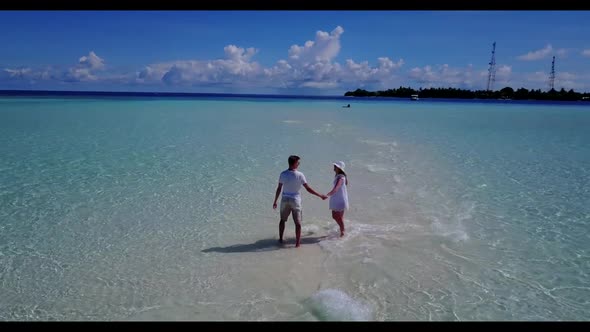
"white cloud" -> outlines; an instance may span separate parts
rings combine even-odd
[[[224,49],[225,59],[209,60],[202,61],[198,60],[184,60],[165,63],[150,64],[137,73],[136,78],[136,82],[140,83],[161,82],[171,85],[211,84],[220,83],[218,84],[230,83],[240,79],[245,80],[252,78],[263,73],[262,68],[258,63],[249,61],[259,51],[254,48],[241,48],[234,45],[227,45]]]
[[[330,32],[317,31],[312,39],[285,49],[284,57],[270,66],[263,66],[254,60],[259,50],[253,47],[242,47],[232,44],[225,46],[218,59],[190,59],[150,64],[133,73],[129,71],[114,73],[114,68],[108,68],[107,62],[93,51],[81,57],[69,67],[37,69],[25,67],[0,69],[0,80],[21,81],[93,82],[141,85],[155,85],[165,90],[181,86],[215,87],[220,86],[228,90],[238,88],[244,91],[262,89],[294,89],[298,88],[341,91],[360,87],[368,89],[385,89],[408,84],[417,87],[451,87],[471,89],[483,89],[486,85],[488,72],[486,67],[438,65],[417,66],[401,73],[405,60],[384,56],[373,59],[347,59],[337,60],[343,45],[344,29],[338,26]],[[548,72],[514,73],[512,65],[498,64],[494,89],[500,89],[505,86],[547,89]],[[582,90],[590,90],[590,77],[581,73],[558,72],[554,86]],[[568,51],[564,49],[555,49],[549,44],[542,49],[530,52],[518,58],[524,60],[533,60],[546,58],[553,54],[560,56],[566,55]],[[582,55],[590,57],[590,49],[582,51]]]
[[[239,62],[246,62],[250,60],[252,56],[256,54],[258,50],[254,48],[243,49],[238,47],[234,45],[229,45],[224,48],[224,51],[227,58],[234,61]]]
[[[346,67],[347,72],[346,74],[351,81],[354,80],[364,82],[366,81],[371,82],[377,82],[386,81],[392,76],[393,72],[405,64],[403,59],[394,62],[387,57],[381,57],[377,59],[379,64],[375,67],[371,67],[367,61],[359,63],[354,62],[352,59],[347,59],[345,69]]]
[[[415,87],[431,88],[434,87],[451,87],[476,90],[481,89],[485,89],[487,82],[488,71],[484,68],[476,70],[471,66],[456,68],[445,65],[434,66],[415,67],[408,71],[408,77],[418,83]],[[494,90],[499,90],[507,86],[516,89],[523,87],[530,89],[536,89],[547,90],[549,82],[549,73],[542,71],[519,73],[512,70],[512,66],[502,64],[497,66],[495,79]],[[555,80],[555,89],[573,89],[578,92],[590,90],[590,75],[585,73],[557,72]]]
[[[30,68],[14,69],[4,69],[0,75],[2,79],[20,80],[27,79],[39,79],[66,82],[99,82],[141,85],[146,84],[176,86],[213,86],[222,85],[226,87],[251,88],[268,88],[272,89],[283,88],[348,89],[360,87],[377,88],[389,88],[393,83],[401,82],[397,72],[405,64],[403,59],[394,60],[387,56],[378,57],[373,65],[366,61],[358,62],[352,59],[348,59],[341,63],[335,61],[341,50],[341,38],[345,30],[340,26],[336,26],[331,32],[317,31],[314,40],[309,40],[300,45],[295,44],[286,50],[286,58],[278,60],[274,65],[265,68],[253,59],[259,50],[252,47],[244,48],[231,44],[224,47],[224,58],[209,60],[182,60],[150,64],[133,73],[114,73],[112,68],[106,68],[105,60],[92,51],[78,59],[76,64],[64,69],[51,68],[43,70],[35,70]]]
[[[308,41],[302,46],[296,45],[292,45],[288,52],[290,62],[296,62],[306,63],[313,62],[329,62],[337,56],[341,48],[340,41],[340,36],[343,34],[344,30],[341,26],[338,26],[330,33],[322,31],[317,31],[315,41]]]
[[[556,55],[560,57],[565,57],[569,51],[565,49],[553,49],[552,44],[548,44],[542,49],[538,50],[529,52],[526,54],[516,57],[519,59],[525,61],[529,61],[540,60],[545,58],[551,55]]]
[[[47,81],[51,80],[63,82],[83,82],[112,81],[114,75],[110,74],[99,76],[95,75],[105,68],[104,59],[100,58],[95,52],[91,51],[88,55],[83,56],[78,59],[78,63],[66,69],[60,69],[53,67],[49,67],[42,69],[23,68],[17,69],[6,68],[0,71],[0,78],[12,80],[28,80],[32,82],[44,80]]]
[[[578,90],[580,89],[584,90],[584,85],[579,81],[584,78],[582,75],[565,72],[557,72],[556,75],[554,84],[556,89],[560,89],[563,88],[567,90],[572,89]],[[587,90],[587,85],[586,88]]]
[[[427,87],[445,87],[466,88],[470,88],[483,85],[483,77],[487,75],[487,71],[474,72],[473,66],[469,65],[464,68],[456,68],[452,67],[447,64],[437,65],[435,69],[429,65],[422,67],[416,67],[410,70],[408,74],[408,78],[415,80],[420,86]]]
[[[79,67],[93,70],[100,69],[104,67],[104,60],[95,54],[94,51],[90,51],[90,53],[86,56],[82,56],[79,60]]]
[[[548,82],[548,73],[540,71],[535,71],[537,72],[528,73],[524,74],[524,77],[527,81],[532,82]]]
[[[303,46],[293,45],[289,50],[289,60],[281,60],[272,68],[265,71],[266,75],[279,80],[286,86],[291,86],[347,88],[362,86],[369,84],[384,85],[396,79],[394,72],[404,64],[404,59],[399,59],[396,63],[387,57],[378,57],[376,66],[371,66],[367,60],[358,63],[351,59],[347,59],[343,65],[333,61],[337,56],[341,48],[340,39],[345,30],[339,26],[330,33],[317,31],[315,41],[307,41]]]
[[[555,77],[554,86],[557,91],[563,88],[567,90],[573,89],[579,92],[589,90],[590,86],[589,82],[590,76],[583,74],[576,74],[568,72],[557,72]],[[535,71],[537,72],[523,73],[522,77],[519,81],[520,83],[519,87],[522,86],[529,88],[548,90],[549,86],[549,73],[541,71]]]
[[[440,87],[444,88],[449,87],[465,89],[484,89],[487,84],[488,70],[483,68],[479,69],[475,69],[471,63],[465,67],[452,67],[447,64],[442,65],[418,67],[412,68],[408,73],[408,77],[416,82],[418,86],[427,88]],[[512,78],[512,67],[504,64],[496,66],[495,82],[493,87],[495,90],[502,88],[510,83]]]
[[[88,55],[80,57],[77,65],[69,68],[65,71],[58,75],[62,81],[69,82],[92,82],[100,80],[102,78],[97,77],[96,73],[104,68],[104,60],[96,55],[94,51],[90,51]]]
[[[8,78],[17,79],[29,78],[32,73],[32,69],[30,68],[9,69],[8,68],[3,70],[4,76]]]
[[[0,71],[0,79],[15,80],[27,80],[31,81],[42,80],[47,80],[52,78],[53,74],[48,70],[44,70],[36,71],[31,68],[22,68],[14,69],[6,68]]]
[[[346,80],[346,68],[343,68],[340,64],[333,61],[339,53],[341,48],[340,38],[344,32],[343,27],[337,26],[331,33],[320,31],[316,31],[316,37],[314,41],[309,40],[305,42],[303,46],[293,45],[288,49],[288,58],[279,60],[276,65],[263,71],[267,82],[273,85],[277,84],[282,87],[301,87],[324,88],[334,88],[339,86],[342,82]]]
[[[63,75],[63,80],[67,82],[74,82],[93,81],[97,81],[97,77],[93,74],[92,74],[90,69],[86,68],[69,68]]]
[[[535,71],[537,72],[530,73],[526,73],[525,76],[526,79],[532,82],[538,82],[547,81],[548,83],[549,77],[549,73],[541,71]],[[561,79],[562,80],[574,80],[580,77],[580,75],[575,74],[567,72],[558,72],[555,77],[556,81]]]
[[[395,62],[387,57],[378,57],[376,66],[372,66],[366,61],[358,63],[351,59],[346,60],[344,65],[334,61],[341,49],[340,39],[345,30],[338,25],[332,32],[317,31],[314,41],[308,40],[302,45],[292,45],[287,52],[288,58],[279,60],[273,67],[265,68],[251,60],[258,50],[254,48],[242,48],[235,45],[229,45],[224,48],[225,58],[221,59],[204,61],[196,60],[178,61],[167,63],[152,64],[137,72],[137,83],[161,82],[171,85],[227,84],[256,87],[277,88],[295,88],[299,87],[323,89],[356,87],[365,84],[385,84],[395,78],[394,72],[404,64],[403,58]]]
[[[156,81],[160,81],[162,78],[170,69],[174,64],[172,63],[163,63],[159,64],[152,64],[143,68],[141,71],[137,72],[137,81],[140,83],[144,83]]]
[[[305,82],[300,85],[300,87],[305,87],[323,89],[330,88],[334,88],[338,87],[338,83],[336,82],[315,82],[311,81],[313,82]]]
[[[496,70],[495,81],[496,83],[501,84],[507,84],[511,81],[512,73],[512,67],[507,65],[500,65]]]

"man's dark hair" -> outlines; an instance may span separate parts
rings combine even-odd
[[[289,155],[288,162],[289,166],[293,166],[299,159],[300,161],[300,157],[296,155],[291,155],[290,157]]]

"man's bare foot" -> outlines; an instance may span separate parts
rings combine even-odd
[[[298,242],[295,246],[296,248],[300,247],[300,245]]]
[[[343,232],[341,232],[340,235],[340,237],[344,237],[345,233]]]

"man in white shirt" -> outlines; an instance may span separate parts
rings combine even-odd
[[[289,168],[280,174],[279,181],[277,188],[273,205],[273,209],[276,209],[278,197],[283,189],[280,209],[279,242],[283,244],[283,235],[286,222],[292,211],[293,218],[296,228],[296,247],[300,247],[301,226],[302,214],[301,197],[299,191],[302,186],[310,193],[319,197],[325,200],[327,196],[320,194],[315,191],[308,185],[304,174],[298,171],[300,156],[292,155],[288,158]]]

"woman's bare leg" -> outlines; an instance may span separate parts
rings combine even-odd
[[[343,221],[343,217],[344,211],[332,211],[332,216],[335,221],[336,221],[340,228],[340,235],[341,237],[344,236],[345,229]]]

